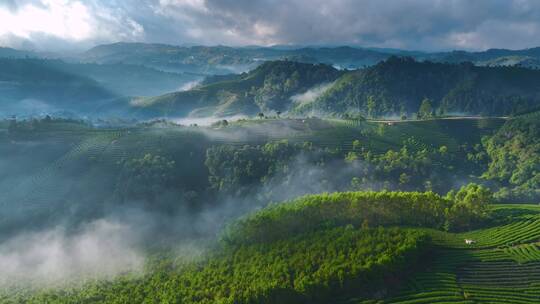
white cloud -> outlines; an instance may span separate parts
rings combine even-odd
[[[74,45],[79,44],[86,45],[96,42],[120,40],[135,40],[142,39],[144,35],[144,27],[119,10],[102,5],[96,1],[62,0],[39,0],[37,1],[23,1],[9,5],[0,6],[0,45],[12,46],[16,47],[20,44],[28,42],[39,48],[41,46],[49,47],[59,42]]]
[[[359,44],[365,46],[392,47],[430,50],[460,48],[481,49],[494,47],[517,48],[540,46],[540,2],[535,0],[454,0],[450,1],[436,0],[334,0],[115,0],[0,0],[0,45],[13,45],[17,41],[28,41],[42,48],[57,47],[63,44],[83,46],[99,43],[122,41],[137,41],[179,44],[237,45],[256,44],[262,45],[279,44]]]
[[[39,6],[32,4],[26,4],[13,12],[6,8],[0,8],[0,35],[10,34],[16,36],[27,39],[36,33],[44,33],[61,38],[79,41],[90,38],[92,34],[92,18],[87,7],[80,2],[69,2],[65,0],[43,0],[43,6]]]
[[[60,227],[45,231],[22,234],[16,236],[0,244],[0,268],[2,272],[0,279],[0,286],[12,284],[21,281],[39,284],[85,278],[106,277],[111,277],[119,273],[141,269],[144,259],[142,254],[135,249],[133,228],[125,225],[105,220],[98,220],[84,226],[78,233],[68,234],[65,229]]]
[[[201,12],[208,12],[208,10],[206,6],[206,1],[204,0],[160,0],[159,3],[159,7],[164,8],[168,8],[172,7],[190,9],[195,10]]]

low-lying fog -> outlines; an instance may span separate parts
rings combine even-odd
[[[228,120],[226,121],[232,122],[237,121],[243,119],[248,119],[251,117],[244,115],[233,115],[235,116],[216,117],[218,116],[204,117],[187,117],[168,119],[175,123],[188,126],[192,125],[205,126],[209,126],[219,121]]]

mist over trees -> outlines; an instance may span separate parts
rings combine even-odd
[[[497,65],[511,60],[504,51],[438,54],[345,48],[180,47],[123,43],[97,47],[69,59],[28,58],[35,55],[0,50],[17,58],[0,59],[0,239],[0,302],[23,303],[381,303],[391,299],[402,302],[470,301],[496,291],[491,285],[497,271],[504,270],[504,283],[523,284],[523,276],[512,277],[512,270],[528,268],[531,280],[536,279],[540,232],[539,209],[531,204],[506,204],[534,202],[540,199],[540,139],[539,112],[540,71],[530,67]],[[512,299],[537,296],[532,284],[502,294],[522,293]],[[469,268],[482,269],[477,282]]]

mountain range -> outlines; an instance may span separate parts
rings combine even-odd
[[[66,56],[0,48],[0,108],[4,114],[34,113],[41,114],[57,109],[69,110],[84,115],[129,115],[139,118],[150,118],[172,116],[205,116],[254,115],[258,113],[288,113],[292,115],[341,115],[345,113],[357,113],[365,116],[412,115],[417,112],[423,100],[428,100],[435,112],[477,115],[508,115],[537,108],[539,104],[540,80],[540,48],[521,50],[492,49],[481,52],[458,51],[433,53],[347,47],[249,47],[201,46],[185,47],[157,44],[129,43],[118,43],[98,46],[77,55]]]
[[[250,72],[200,86],[192,90],[136,100],[132,105],[151,116],[223,116],[239,114],[254,115],[260,112],[269,113],[288,112],[295,115],[340,115],[346,113],[358,113],[365,116],[376,117],[392,115],[411,115],[417,112],[423,100],[429,100],[434,113],[446,114],[487,115],[508,115],[540,106],[540,71],[519,67],[481,67],[466,63],[456,64],[427,62],[420,62],[408,57],[392,57],[368,68],[351,71],[338,70],[329,65],[301,63],[289,61],[276,61],[266,62]]]

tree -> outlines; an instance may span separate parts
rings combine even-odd
[[[376,115],[376,109],[377,105],[374,97],[370,95],[367,99],[367,105],[368,115],[370,118],[374,118]]]
[[[347,163],[351,163],[356,161],[358,160],[358,156],[357,153],[350,151],[352,152],[350,152],[346,155],[345,160]]]
[[[261,119],[263,119],[265,117],[264,113],[260,112],[256,115]]]
[[[148,153],[142,157],[129,159],[123,162],[121,171],[117,185],[117,193],[121,195],[122,200],[138,200],[145,201],[152,204],[157,201],[157,197],[169,187],[173,186],[172,183],[175,178],[175,162],[163,156],[155,155]]]
[[[461,187],[459,191],[454,195],[454,200],[461,204],[463,204],[470,208],[472,212],[478,215],[482,215],[486,211],[488,206],[491,202],[493,198],[491,191],[487,188],[483,186],[473,183],[468,184],[468,185]]]
[[[448,193],[446,197],[449,201],[453,201],[453,205],[447,212],[447,229],[459,231],[471,229],[474,224],[486,218],[488,207],[491,202],[493,197],[491,192],[488,188],[472,183],[462,187],[457,192],[453,190]]]
[[[357,139],[353,141],[352,145],[353,151],[360,151],[362,148],[362,142],[361,144],[360,140]]]
[[[283,113],[281,111],[277,111],[276,114],[279,119],[281,117],[279,116]]]
[[[403,173],[399,176],[399,181],[400,185],[404,185],[409,183],[411,179],[411,176],[407,175],[409,174]]]
[[[422,102],[417,115],[418,119],[425,119],[429,118],[433,116],[433,109],[431,100],[427,98],[424,98]]]

